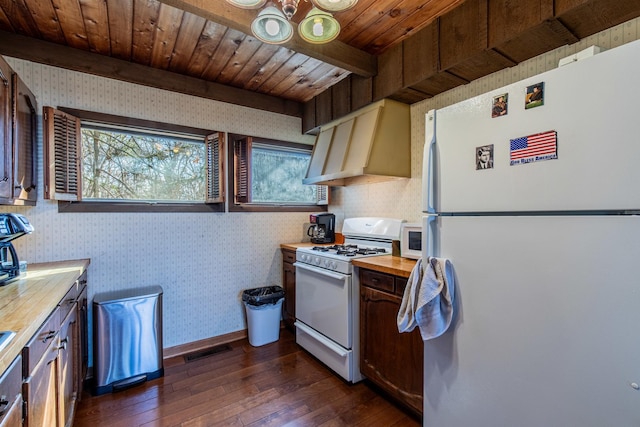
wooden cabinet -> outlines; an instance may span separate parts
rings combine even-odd
[[[57,307],[24,348],[22,353],[24,382],[23,389],[25,400],[24,427],[68,427],[72,425],[77,401],[79,400],[87,368],[86,305],[87,307],[86,270],[79,279],[75,281]]]
[[[84,388],[84,384],[88,371],[88,309],[87,286],[87,272],[85,271],[81,276],[76,283],[78,288],[77,306],[78,314],[78,320],[77,324],[78,332],[78,337],[75,350],[78,363],[77,388],[78,392],[77,401],[81,400],[82,392]]]
[[[360,286],[360,369],[362,374],[396,400],[418,415],[422,416],[423,406],[423,341],[417,329],[410,333],[399,333],[397,327],[397,316],[407,282],[406,278],[359,268]]]
[[[18,356],[0,378],[0,427],[18,427],[22,426],[22,408],[23,400],[21,391],[22,375],[22,357]]]
[[[74,301],[72,308],[63,322],[60,329],[59,340],[59,397],[58,401],[59,409],[59,426],[71,426],[72,424],[76,401],[79,393],[77,376],[79,371],[78,367],[79,361],[76,352],[78,337],[77,318],[78,320],[77,305]]]
[[[290,330],[294,331],[295,313],[295,267],[293,266],[296,256],[295,251],[282,248],[283,262],[283,274],[282,281],[285,294],[283,316],[285,324]]]
[[[59,380],[59,344],[60,310],[57,308],[26,346],[23,351],[23,374],[25,379],[23,385],[23,392],[26,402],[26,410],[24,414],[24,427],[58,426],[58,401],[57,391]]]
[[[12,95],[11,91],[12,83],[11,81],[12,71],[8,64],[0,57],[0,154],[0,200],[7,200],[11,198],[12,192],[11,182],[9,179],[12,166],[12,157],[11,153],[12,145],[12,109],[11,105]]]
[[[1,57],[0,59],[0,122],[0,142],[2,147],[0,151],[0,204],[29,205],[35,205],[37,196],[36,187],[37,174],[36,167],[37,102],[34,95],[20,78]]]

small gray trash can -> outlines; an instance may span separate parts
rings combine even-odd
[[[103,293],[95,295],[93,302],[94,348],[94,396],[123,389],[163,376],[162,311],[162,287],[158,286]]]
[[[243,291],[242,298],[246,309],[248,334],[249,343],[255,347],[265,345],[277,341],[279,337],[281,315],[284,296],[284,291],[282,287],[278,286],[267,286],[269,287],[254,288]]]

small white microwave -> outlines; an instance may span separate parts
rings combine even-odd
[[[400,238],[400,255],[405,258],[418,259],[422,257],[422,224],[416,223],[403,223]]]

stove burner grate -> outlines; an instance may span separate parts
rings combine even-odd
[[[382,248],[360,248],[354,244],[342,244],[344,245],[321,246],[317,246],[310,248],[315,251],[324,252],[335,251],[335,254],[338,255],[350,257],[354,257],[358,255],[373,255],[387,253],[386,249]]]

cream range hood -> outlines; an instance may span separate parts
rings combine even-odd
[[[303,180],[303,184],[316,184],[338,186],[376,182],[393,179],[410,177],[410,106],[385,98],[322,127],[316,139],[310,163],[306,176]]]

